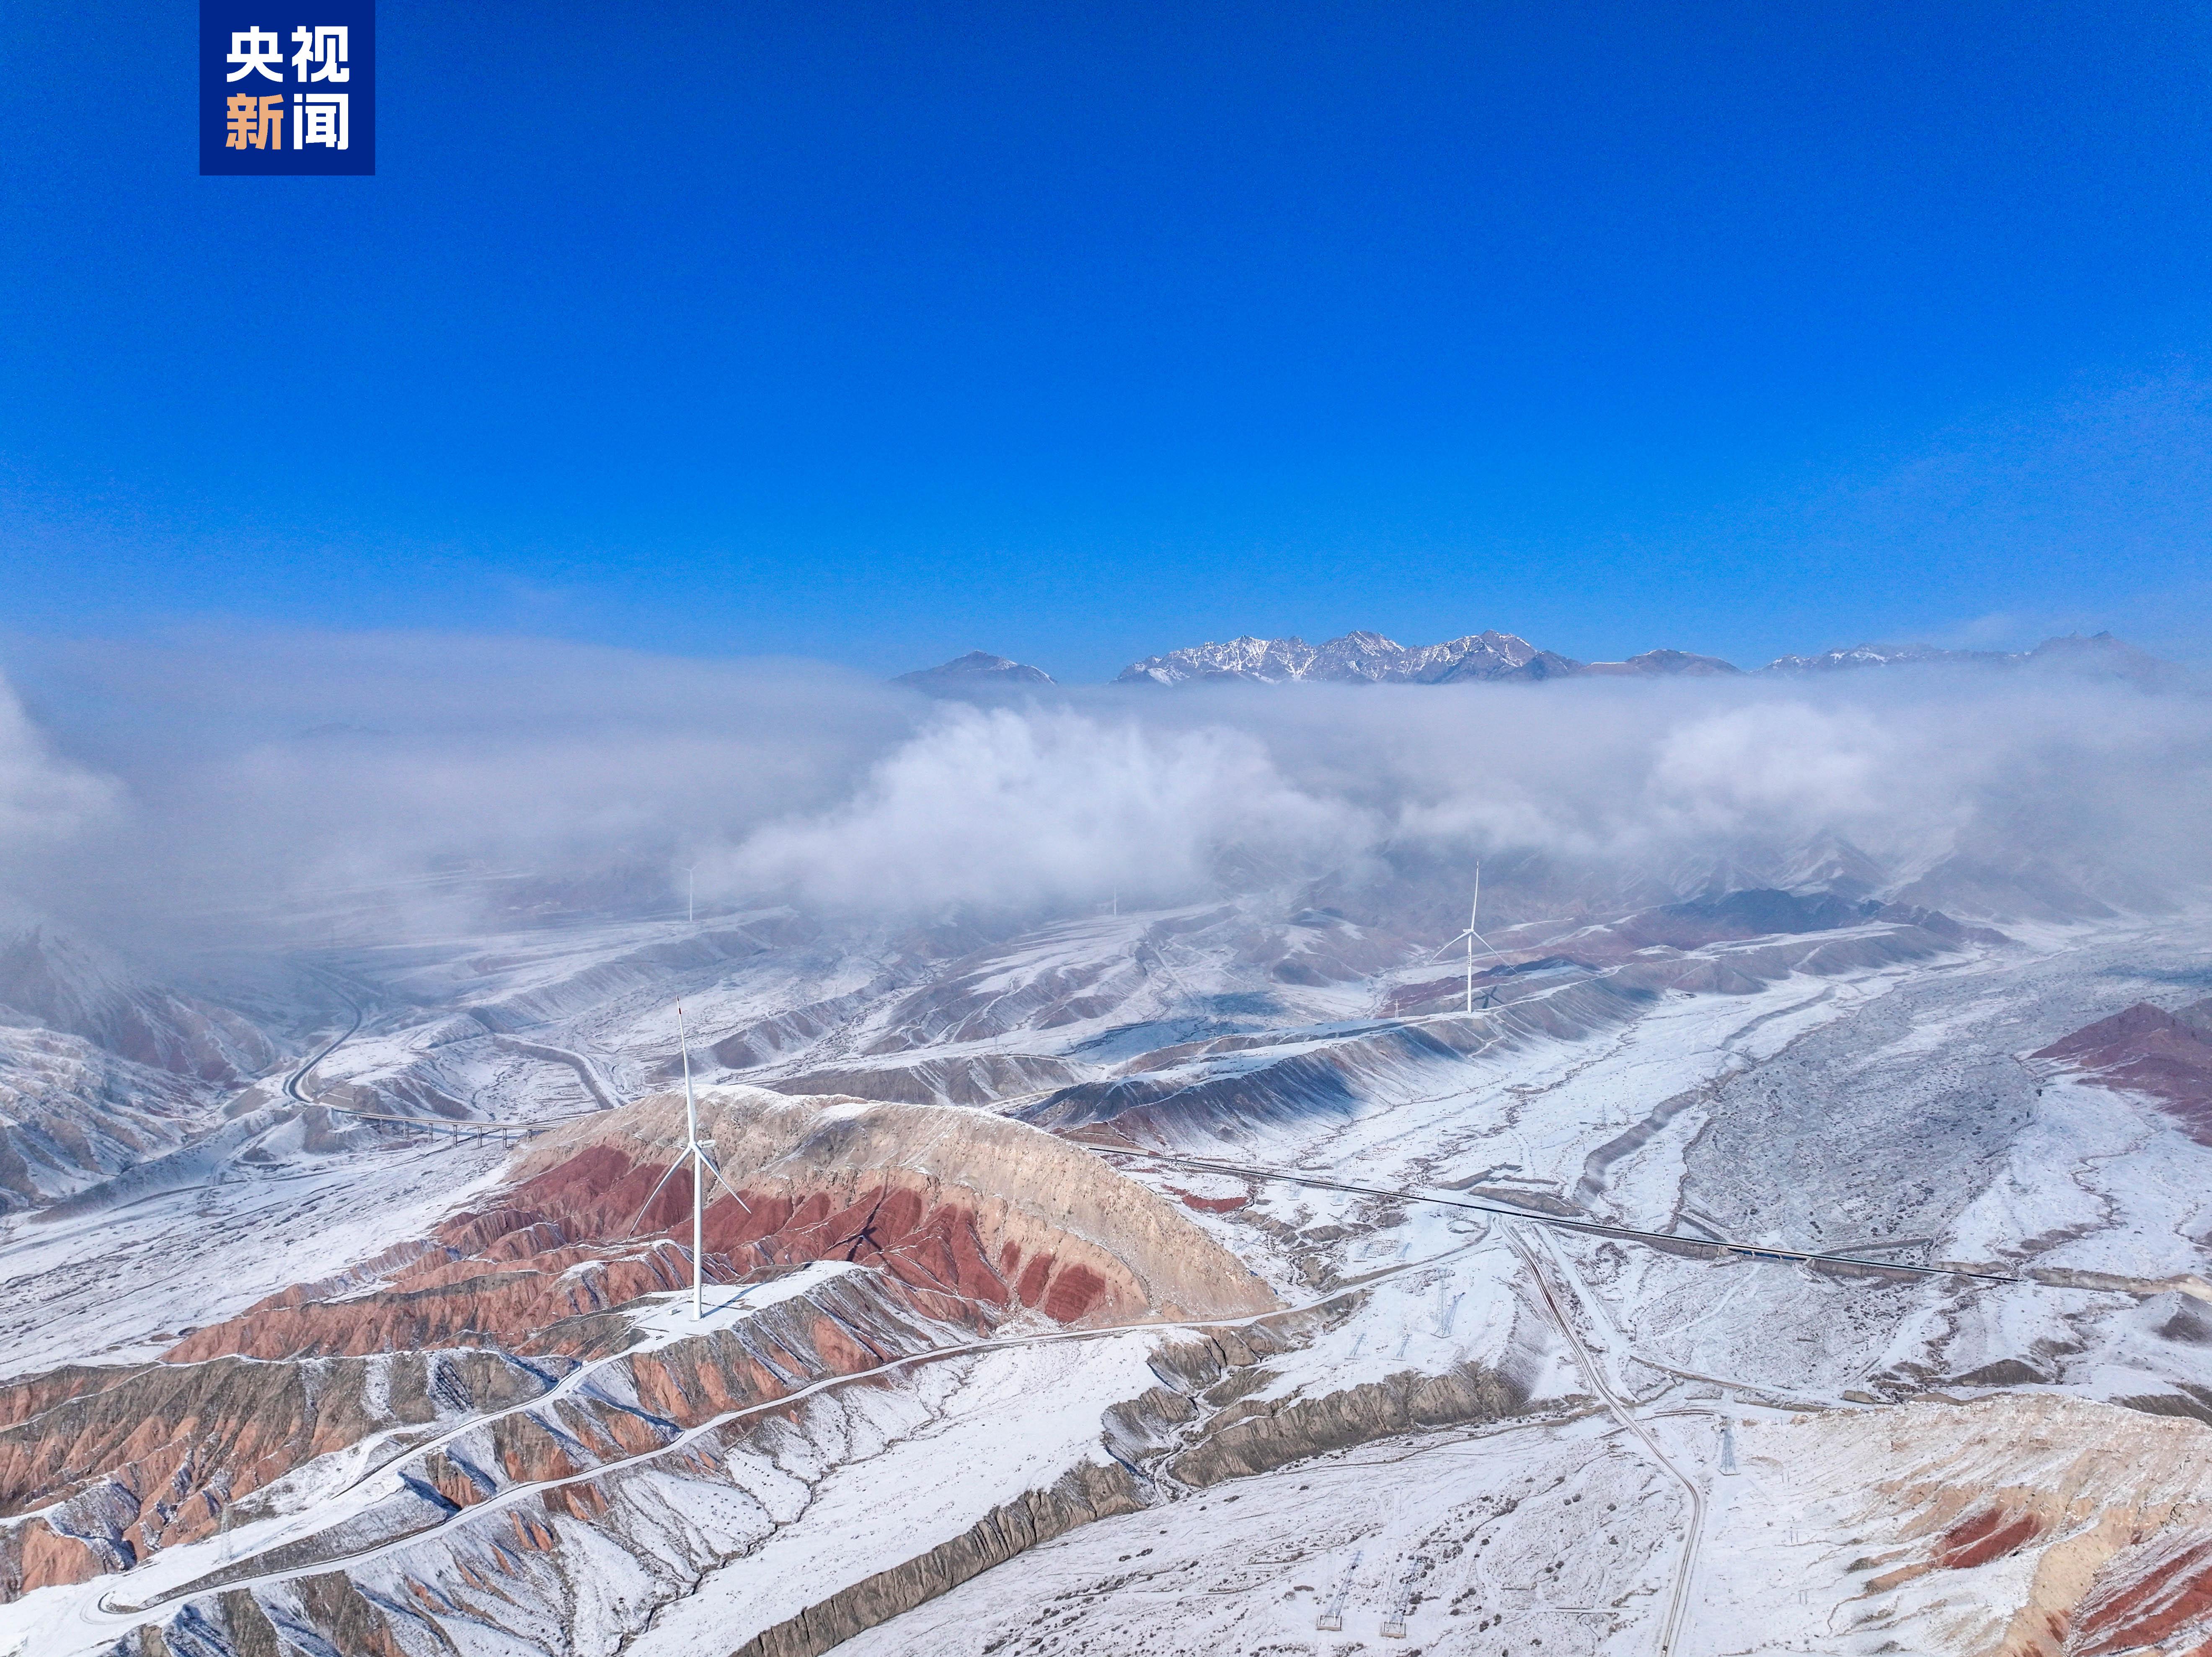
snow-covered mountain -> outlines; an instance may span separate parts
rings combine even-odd
[[[0,1210],[41,1205],[180,1148],[212,1128],[222,1098],[276,1063],[280,1052],[269,1035],[241,1014],[154,981],[106,949],[47,926],[30,924],[0,938]]]
[[[979,689],[996,689],[1052,685],[1053,678],[1041,669],[977,649],[934,667],[898,675],[892,682],[927,694],[958,695]]]
[[[1784,655],[1759,671],[1788,677],[1877,667],[1938,665],[1993,668],[2033,667],[2148,682],[2162,681],[2172,673],[2168,665],[2104,631],[2085,637],[2077,634],[2050,637],[2027,651],[2007,652],[1950,649],[1920,643],[1870,644],[1834,648],[1812,656]]]
[[[1375,632],[1361,630],[1314,646],[1298,638],[1262,639],[1249,635],[1178,649],[1129,665],[1117,677],[1116,683],[1170,685],[1197,682],[1400,683],[1437,684],[1471,682],[1528,682],[1582,677],[1656,677],[1739,676],[1742,671],[1722,659],[1668,648],[1655,649],[1619,662],[1584,662],[1534,646],[1524,638],[1492,630],[1425,646],[1404,646]],[[1841,646],[1811,656],[1784,655],[1756,671],[1785,677],[1884,666],[2044,667],[2148,682],[2160,682],[2172,673],[2168,665],[2106,633],[2050,638],[2029,651],[2012,652],[1948,649],[1922,644]]]
[[[2006,652],[1948,649],[1923,644],[1908,643],[1892,645],[1862,644],[1848,647],[1837,647],[1813,655],[1784,655],[1766,665],[1762,671],[1786,676],[1899,665],[2002,665],[2020,659]]]
[[[1266,640],[1247,635],[1223,643],[1210,642],[1146,659],[1122,670],[1115,682],[1170,685],[1195,681],[1242,680],[1269,683],[1304,681],[1374,683],[1401,683],[1434,684],[1473,680],[1534,680],[1586,671],[1584,665],[1538,647],[1516,636],[1492,630],[1426,646],[1406,647],[1378,634],[1363,629],[1313,646],[1299,639]]]
[[[77,1035],[131,1061],[210,1082],[234,1084],[267,1068],[279,1054],[267,1035],[240,1014],[151,980],[107,950],[49,926],[33,926],[0,938],[0,1011],[11,1010],[25,1021]]]
[[[921,1652],[1333,1649],[1316,1622],[1468,1656],[1656,1649],[1985,1652],[2014,1618],[2058,1619],[2098,1648],[2191,1649],[2212,1636],[2212,1297],[2202,1059],[2203,918],[2075,910],[1994,927],[1899,895],[1942,884],[1829,835],[1616,884],[1505,859],[1486,870],[1481,947],[1462,949],[1468,869],[1437,859],[1167,908],[878,929],[764,908],[685,922],[589,913],[319,958],[363,1022],[316,1066],[303,1108],[274,1092],[149,1167],[0,1229],[0,1653],[617,1651],[640,1657]],[[718,1173],[704,1194],[703,1318],[694,1320],[678,998]],[[515,1154],[453,1132],[495,1122],[532,1135]],[[90,1044],[43,1032],[58,1076]],[[104,1078],[154,1109],[140,1071]]]
[[[989,711],[871,695],[921,737],[854,756],[843,795],[800,768],[752,777],[814,861],[879,877],[835,891],[748,876],[676,906],[648,865],[441,867],[434,895],[373,883],[256,907],[204,999],[41,926],[0,942],[0,1657],[932,1654],[1341,1652],[1400,1636],[1438,1657],[1619,1657],[1629,1652],[2203,1653],[2212,1633],[2212,1105],[2207,873],[2187,833],[2211,737],[2185,695],[1939,696],[1915,746],[1831,718],[1817,693],[1562,695],[1422,697],[1259,693],[1185,705],[1143,689],[1045,698],[1004,658],[922,676]],[[1670,651],[1589,665],[1495,632],[1410,651],[1377,635],[1222,644],[1153,659],[1140,679],[1420,683],[1730,674],[1729,664]],[[2004,750],[1998,724],[2050,701],[2089,736]],[[2100,772],[2102,735],[2140,715],[2160,758]],[[1943,792],[1963,750],[2036,787]],[[1011,867],[1036,849],[1066,877],[1022,890]],[[1188,874],[1141,883],[1194,822]],[[1249,731],[1150,733],[1255,707]],[[626,822],[659,815],[617,783]]]

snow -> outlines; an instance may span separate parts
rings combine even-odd
[[[204,1184],[158,1193],[118,1207],[52,1220],[19,1217],[0,1232],[0,1380],[75,1362],[136,1363],[155,1358],[185,1331],[228,1318],[291,1284],[329,1276],[399,1240],[422,1235],[450,1210],[495,1183],[505,1154],[494,1146],[448,1142],[408,1150],[370,1150],[245,1163],[251,1138],[204,1171]]]
[[[1539,1022],[1585,980],[1548,980],[1472,1028],[1462,1016],[1382,1019],[1377,976],[1311,986],[1269,980],[1263,903],[1081,920],[989,943],[939,971],[867,938],[771,942],[776,916],[717,918],[712,926],[602,923],[450,944],[348,970],[374,992],[365,1029],[318,1067],[321,1085],[442,1099],[481,1117],[544,1119],[666,1082],[680,992],[702,1084],[967,1057],[1057,1064],[1081,1079],[1243,1077],[1257,1089],[1287,1059],[1342,1060],[1340,1101],[1188,1130],[1173,1149],[1415,1194],[1516,1192],[1626,1226],[1802,1249],[1897,1243],[1892,1259],[2167,1277],[2212,1266],[2212,1156],[2149,1103],[2019,1062],[2056,1035],[2204,976],[2212,918],[2013,928],[2021,942],[1887,965],[1789,974],[1741,994],[1661,994],[1578,1029]],[[1407,1648],[1547,1657],[1650,1650],[1686,1532],[1682,1490],[1608,1415],[1566,1401],[1589,1386],[1544,1317],[1515,1241],[1535,1238],[1592,1361],[1709,1500],[1687,1651],[1841,1650],[1873,1458],[1842,1426],[1927,1387],[1978,1398],[1989,1365],[2027,1362],[2042,1381],[2013,1392],[2113,1399],[2212,1385],[2212,1350],[2159,1332],[2171,1311],[2113,1292],[1833,1276],[1787,1264],[1674,1255],[1508,1217],[1127,1159],[1126,1169],[1169,1199],[1249,1199],[1227,1211],[1182,1208],[1296,1304],[1392,1267],[1237,1380],[1237,1400],[1259,1407],[1511,1360],[1548,1415],[1386,1440],[1196,1491],[1077,1530],[856,1638],[854,1657],[920,1652],[1318,1652],[1317,1609],[1350,1571],[1345,1642],[1372,1642],[1409,1569],[1418,1580]],[[580,1650],[722,1657],[754,1633],[966,1532],[1000,1506],[1107,1457],[1101,1417],[1159,1384],[1150,1363],[1172,1332],[1136,1332],[975,1353],[823,1394],[727,1455],[712,1479],[659,1463],[624,1477],[617,1527],[556,1516]],[[53,1221],[10,1219],[0,1236],[0,1364],[15,1376],[72,1362],[134,1363],[290,1284],[333,1276],[471,1202],[503,1176],[500,1147],[356,1138],[315,1153],[296,1124],[251,1122],[204,1147],[195,1184]],[[134,1602],[212,1567],[207,1542],[162,1551],[125,1580],[35,1594],[0,1610],[0,1648],[64,1657],[114,1636],[88,1609],[104,1591]],[[377,1440],[294,1474],[283,1513],[233,1539],[240,1551],[378,1498]],[[444,1577],[474,1522],[348,1569],[395,1597]],[[825,1261],[757,1285],[709,1288],[708,1327],[720,1330],[859,1268]],[[532,1651],[568,1633],[514,1611],[513,1622],[456,1617],[442,1624],[465,1654]],[[1986,1629],[1905,1595],[1896,1611],[1930,1649],[1968,1649]],[[647,1351],[697,1334],[685,1292],[629,1308]],[[1739,1420],[1740,1478],[1717,1476],[1717,1421]],[[724,1066],[708,1048],[750,1030],[758,1062]],[[2017,1594],[2001,1569],[1976,1592]]]
[[[690,1596],[663,1610],[628,1648],[636,1657],[724,1657],[750,1636],[806,1608],[830,1585],[861,1580],[954,1538],[1029,1490],[1048,1487],[1076,1462],[1103,1462],[1099,1417],[1108,1407],[1154,1384],[1146,1361],[1157,1338],[1139,1332],[1103,1341],[1051,1344],[981,1355],[942,1397],[932,1418],[899,1436],[869,1442],[813,1487],[802,1524],[787,1523],[756,1552],[710,1574]]]
[[[702,1291],[703,1318],[694,1320],[690,1290],[647,1296],[624,1308],[624,1314],[642,1338],[626,1351],[653,1351],[708,1332],[735,1327],[768,1307],[801,1296],[838,1277],[866,1269],[845,1261],[818,1260],[763,1283],[732,1286],[707,1284]]]

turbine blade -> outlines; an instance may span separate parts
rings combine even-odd
[[[701,1151],[701,1158],[715,1179],[749,1216],[752,1211],[749,1205],[726,1178],[712,1159]]]
[[[680,1154],[665,1173],[639,1211],[627,1235],[632,1237],[638,1235],[637,1225],[684,1159]]]
[[[1471,930],[1468,935],[1477,941],[1481,942],[1485,949],[1488,950],[1502,962],[1509,966],[1513,963],[1478,932],[1474,932]]]

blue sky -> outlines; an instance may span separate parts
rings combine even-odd
[[[983,646],[1081,680],[1200,638],[1373,627],[1413,643],[1496,626],[1589,659],[1671,644],[1747,660],[1881,636],[2002,644],[2106,625],[2179,656],[2205,655],[2212,570],[2212,15],[2194,6],[1648,6],[786,4],[380,7],[379,178],[207,180],[196,176],[194,9],[90,2],[0,15],[0,634],[131,636],[185,628],[425,628],[544,634],[697,655],[810,654],[885,674]]]

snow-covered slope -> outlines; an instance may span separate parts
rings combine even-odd
[[[1271,683],[1304,680],[1367,683],[1441,683],[1468,680],[1532,679],[1583,671],[1583,665],[1539,648],[1516,636],[1491,630],[1427,646],[1407,647],[1373,632],[1356,631],[1314,646],[1299,639],[1265,640],[1247,635],[1228,641],[1182,648],[1133,664],[1118,675],[1118,682],[1169,685],[1196,680],[1243,679]]]
[[[179,1148],[213,1128],[220,1105],[233,1091],[278,1062],[278,1047],[261,1029],[237,1012],[152,981],[105,950],[47,926],[30,924],[0,937],[0,1210],[40,1206]]]
[[[1784,655],[1768,664],[1761,671],[1788,677],[1874,667],[1939,665],[2007,668],[2025,666],[2156,683],[2171,675],[2168,665],[2104,631],[2087,637],[2077,634],[2053,636],[2026,652],[2004,652],[1944,648],[1923,643],[1869,644],[1833,648],[1812,655]]]
[[[217,1093],[204,1083],[125,1060],[78,1036],[33,1025],[9,1023],[0,1013],[0,1211],[39,1206],[69,1196],[94,1181],[177,1148],[212,1125]]]
[[[12,1217],[0,1245],[0,1654],[171,1651],[603,1652],[653,1657],[823,1652],[1371,1650],[1393,1614],[1431,1652],[2019,1651],[2195,1648],[2212,1399],[2212,1162],[2189,1103],[2212,915],[1961,917],[1894,898],[1913,879],[1832,838],[1638,894],[1500,868],[1485,890],[1486,954],[1433,957],[1466,916],[1456,869],[1255,891],[1167,910],[869,930],[768,908],[684,923],[604,918],[324,957],[362,1021],[301,1083],[311,1108],[267,1088],[106,1205]],[[689,1192],[667,1173],[681,1138],[677,998],[724,1177],[705,1210],[707,1319],[690,1320]],[[489,1121],[543,1129],[515,1154],[451,1132]]]
[[[1298,638],[1264,639],[1249,635],[1176,649],[1133,663],[1117,676],[1117,683],[1167,685],[1209,681],[1449,683],[1478,681],[1526,682],[1562,677],[1710,677],[1737,675],[1741,670],[1718,658],[1669,648],[1653,649],[1617,662],[1583,662],[1494,629],[1425,646],[1404,646],[1376,633],[1361,629],[1315,646]],[[2161,684],[2174,677],[2172,667],[2106,633],[2053,637],[2023,652],[1965,650],[1915,643],[1837,647],[1812,655],[1784,655],[1757,671],[1785,677],[1830,674],[1839,671],[1887,666],[2023,667]],[[931,673],[944,676],[964,666],[954,662]]]
[[[239,1014],[151,981],[104,949],[46,926],[33,926],[0,938],[0,1006],[26,1023],[80,1036],[125,1059],[205,1081],[232,1084],[262,1072],[276,1061],[279,1053],[267,1035]]]

